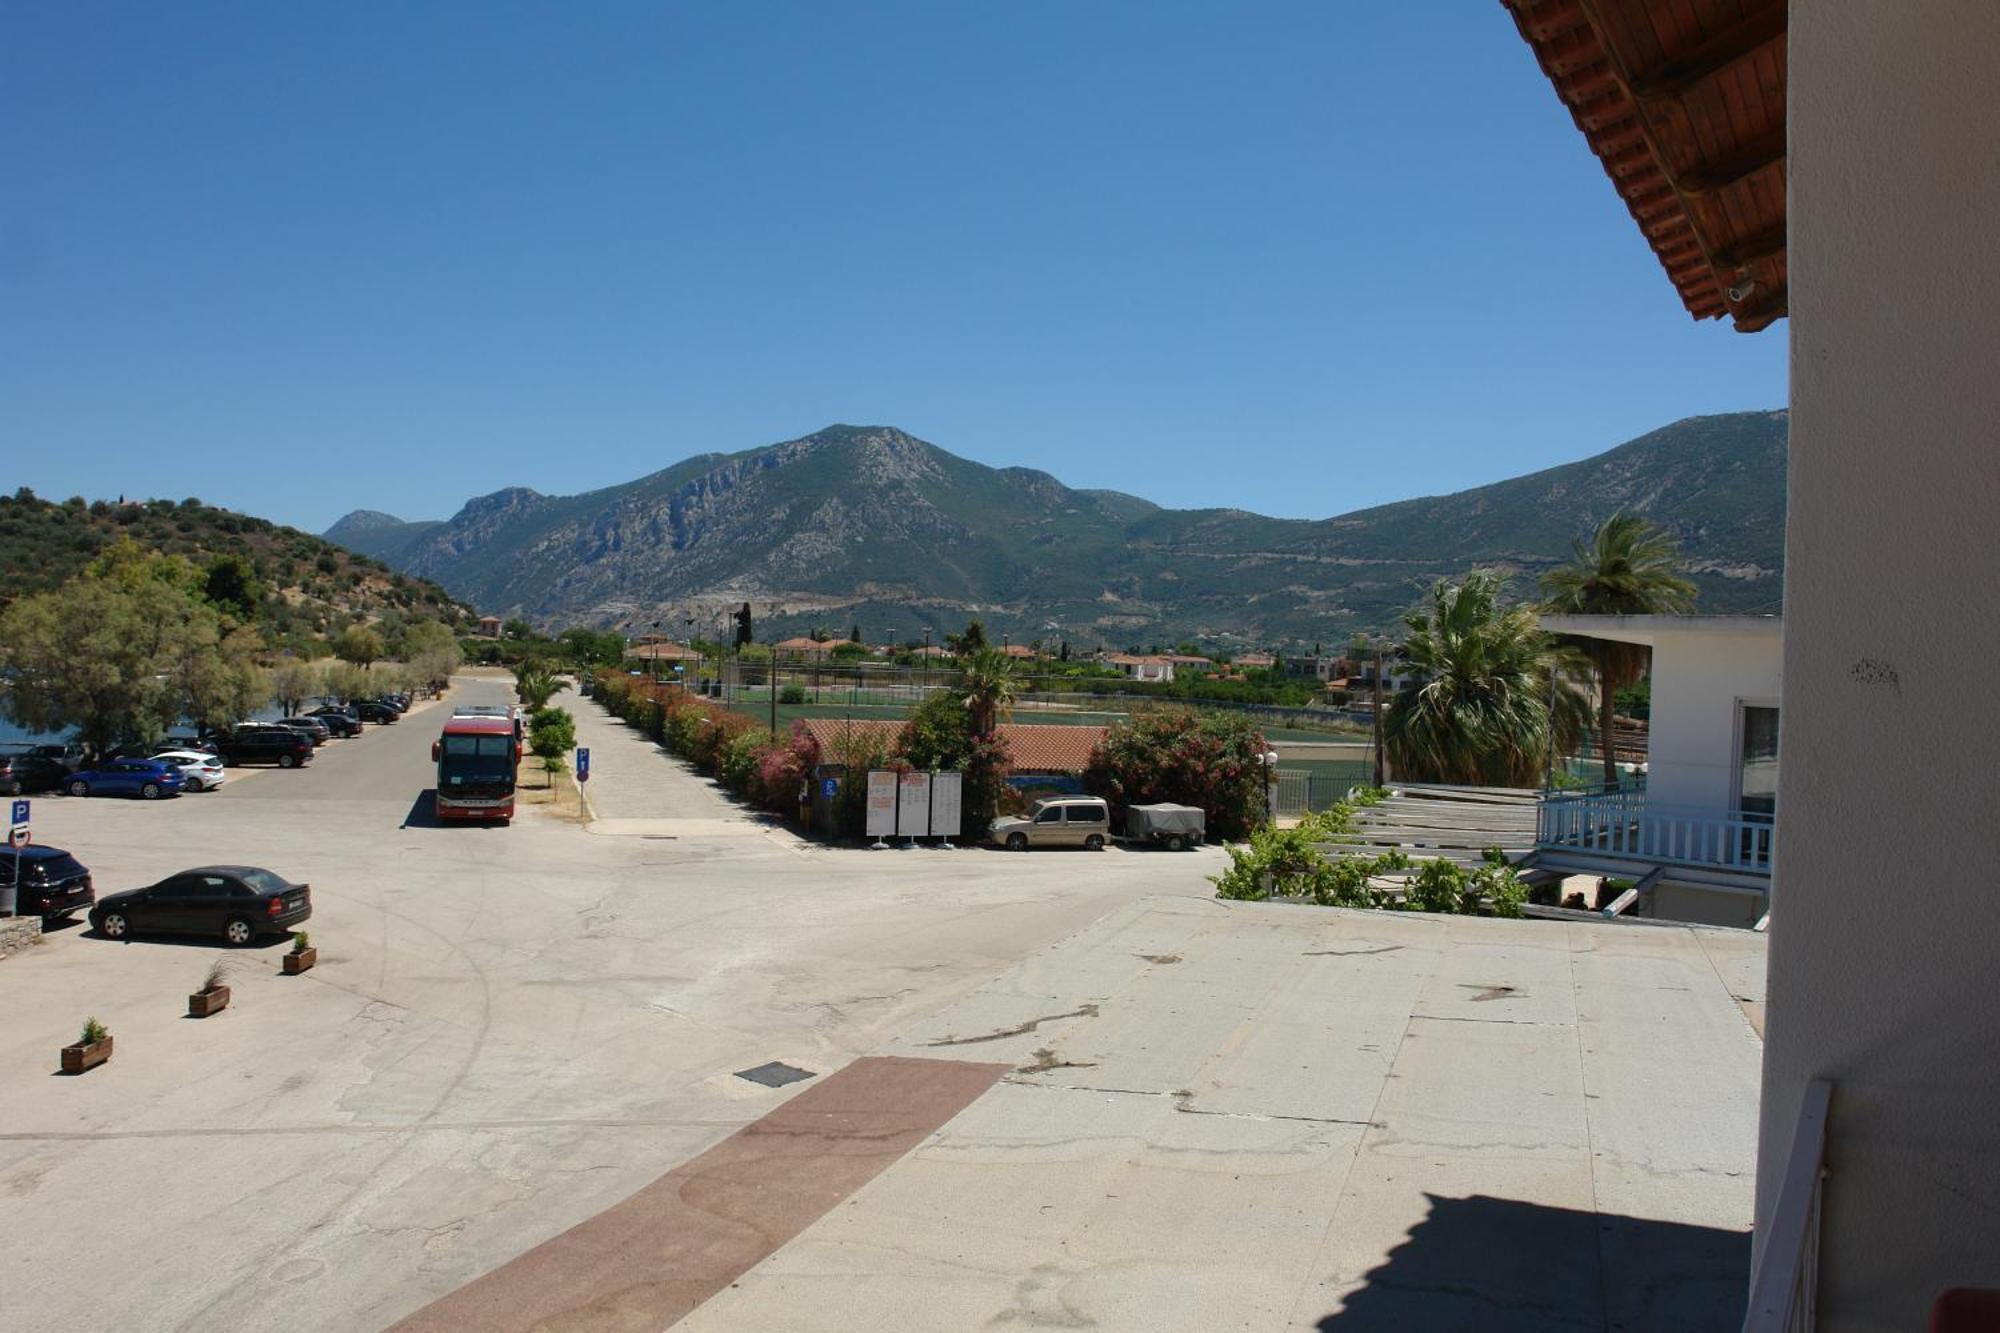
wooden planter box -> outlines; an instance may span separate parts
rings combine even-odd
[[[190,1017],[201,1018],[209,1016],[227,1007],[231,997],[230,987],[226,986],[218,986],[211,990],[190,994],[188,998],[188,1013]]]
[[[317,954],[316,947],[306,949],[285,954],[282,959],[282,969],[284,975],[297,975],[312,968],[316,964]]]
[[[87,1044],[75,1044],[61,1048],[61,1068],[64,1073],[73,1075],[80,1074],[109,1060],[113,1052],[113,1038],[107,1035],[101,1042]]]

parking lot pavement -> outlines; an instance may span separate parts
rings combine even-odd
[[[279,945],[228,952],[201,942],[107,942],[72,927],[0,965],[9,1022],[0,1032],[0,1189],[10,1226],[0,1324],[7,1329],[378,1329],[648,1184],[792,1096],[734,1076],[774,1059],[827,1075],[1118,905],[1159,893],[1205,897],[1221,856],[829,851],[805,860],[766,839],[712,834],[693,822],[680,837],[597,838],[562,820],[525,816],[510,827],[441,827],[410,817],[430,783],[429,726],[419,716],[325,748],[306,770],[262,772],[220,793],[153,802],[102,799],[37,802],[36,838],[77,852],[107,893],[201,863],[245,861],[312,884],[318,967],[299,978],[279,976]],[[79,1077],[54,1076],[58,1052],[88,1015],[104,1021],[117,1042],[112,1062]],[[185,1018],[185,998],[217,955],[231,966],[232,1005],[208,1020]]]

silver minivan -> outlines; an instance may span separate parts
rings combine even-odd
[[[1039,799],[1027,815],[1003,817],[992,822],[989,831],[990,842],[1011,850],[1027,850],[1034,847],[1080,847],[1095,851],[1104,849],[1110,837],[1110,812],[1107,804],[1102,798],[1081,796],[1056,796]]]

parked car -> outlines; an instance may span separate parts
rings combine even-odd
[[[181,772],[187,791],[210,791],[222,785],[226,777],[223,761],[216,754],[184,749],[165,749],[150,756],[155,760],[173,766]]]
[[[296,716],[276,721],[272,726],[295,731],[308,736],[316,746],[325,744],[332,736],[331,728],[319,718]]]
[[[287,728],[252,724],[239,727],[219,738],[217,742],[219,756],[225,764],[273,763],[282,768],[300,767],[312,759],[314,747],[313,740],[302,732]]]
[[[349,737],[361,734],[363,727],[361,719],[352,712],[332,705],[307,711],[303,716],[319,720],[334,736]]]
[[[388,692],[379,697],[379,701],[387,704],[394,708],[399,714],[406,713],[411,705],[411,696],[406,693],[398,692]]]
[[[28,747],[26,753],[34,757],[48,759],[60,765],[67,772],[74,772],[88,764],[89,756],[84,746],[76,742],[36,744]]]
[[[364,723],[388,724],[397,721],[400,714],[393,706],[376,700],[358,700],[350,703],[347,708]]]
[[[123,794],[150,800],[180,793],[186,783],[178,767],[152,759],[116,759],[68,775],[64,782],[64,790],[76,797]]]
[[[22,916],[39,915],[46,923],[62,919],[91,906],[95,896],[90,872],[66,850],[52,846],[30,845],[20,849],[0,848],[0,884],[16,887],[16,913]]]
[[[294,884],[271,871],[256,867],[224,865],[199,867],[172,875],[150,886],[109,895],[97,901],[89,916],[91,925],[104,937],[121,941],[146,932],[215,935],[232,945],[249,945],[262,935],[276,934],[311,918],[310,885]]]
[[[1042,798],[1027,815],[995,819],[989,827],[989,841],[1012,850],[1027,850],[1032,847],[1072,846],[1101,851],[1108,841],[1110,829],[1109,807],[1103,799],[1095,797],[1062,796]]]
[[[11,796],[34,792],[61,789],[70,772],[54,760],[24,751],[12,753],[0,754],[0,793]]]

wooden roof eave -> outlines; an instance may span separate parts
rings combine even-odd
[[[1785,314],[1783,54],[1786,14],[1784,0],[1502,0],[1689,310],[1696,318],[1731,317],[1740,332],[1760,330]]]

